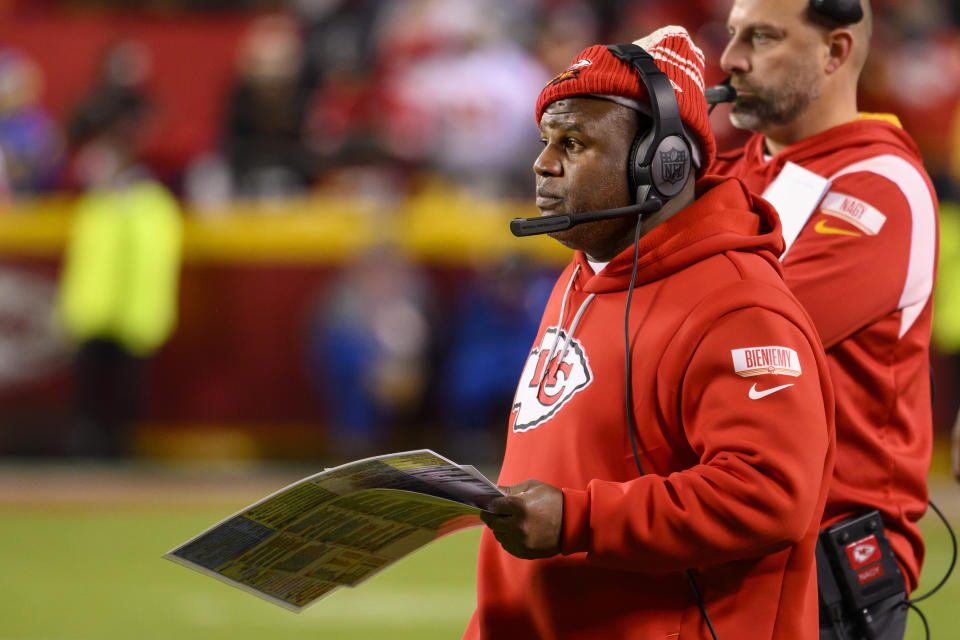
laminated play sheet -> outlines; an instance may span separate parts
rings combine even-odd
[[[354,587],[377,572],[420,547],[451,532],[482,524],[479,515],[493,498],[503,495],[497,486],[472,467],[459,465],[427,449],[385,455],[351,462],[302,479],[236,513],[163,555],[168,559],[245,590],[295,612],[343,587]]]

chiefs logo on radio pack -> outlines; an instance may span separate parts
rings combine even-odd
[[[594,378],[581,344],[576,339],[572,339],[567,349],[563,352],[566,335],[562,330],[557,341],[557,327],[547,329],[539,345],[531,351],[519,381],[511,415],[511,425],[514,432],[523,432],[537,427],[557,413],[575,394],[589,385]],[[550,357],[551,347],[557,344],[554,355]]]
[[[591,60],[584,58],[576,62],[564,71],[556,75],[546,86],[550,86],[559,84],[563,82],[577,78],[580,74],[581,69],[592,64]]]
[[[846,545],[845,550],[852,568],[856,570],[866,565],[880,560],[882,555],[880,550],[879,543],[874,535],[871,535]]]

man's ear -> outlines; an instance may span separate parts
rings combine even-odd
[[[850,30],[841,28],[832,31],[827,34],[828,56],[826,60],[824,70],[828,75],[834,73],[844,65],[849,59],[852,53],[854,44],[854,37]]]

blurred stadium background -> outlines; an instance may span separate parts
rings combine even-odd
[[[685,24],[707,55],[711,82],[722,79],[716,63],[726,38],[727,0],[146,0],[4,0],[0,2],[0,567],[0,639],[303,637],[311,633],[343,638],[457,638],[472,610],[476,531],[455,535],[414,555],[355,591],[339,592],[300,617],[159,559],[162,553],[253,500],[321,467],[365,455],[425,446],[496,475],[505,415],[549,287],[568,254],[547,239],[514,240],[505,227],[510,217],[533,214],[531,165],[540,143],[531,113],[537,92],[579,49],[598,41],[629,41],[667,23]],[[947,437],[960,403],[960,198],[960,7],[945,0],[873,0],[878,20],[873,51],[861,87],[863,110],[895,112],[919,144],[941,199],[941,252],[935,323],[936,428],[938,440],[930,492],[955,523],[960,521],[960,493],[948,476]],[[937,582],[951,557],[948,538],[932,514],[923,521],[930,547],[921,591]],[[960,600],[960,580],[924,604],[936,637],[957,637],[951,607]],[[712,116],[723,149],[740,141],[722,105]],[[908,636],[922,639],[922,627],[914,616]]]

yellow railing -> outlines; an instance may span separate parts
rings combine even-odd
[[[420,260],[456,264],[493,260],[510,254],[523,254],[543,263],[558,264],[568,260],[571,252],[546,237],[517,239],[509,233],[508,222],[512,217],[536,215],[536,209],[530,203],[476,199],[464,192],[444,187],[432,187],[402,202],[392,204],[321,196],[259,204],[237,202],[217,213],[185,211],[184,259],[189,262],[256,262],[339,263],[381,244],[390,243]],[[69,233],[73,200],[65,195],[9,205],[0,212],[0,257],[59,257]]]

